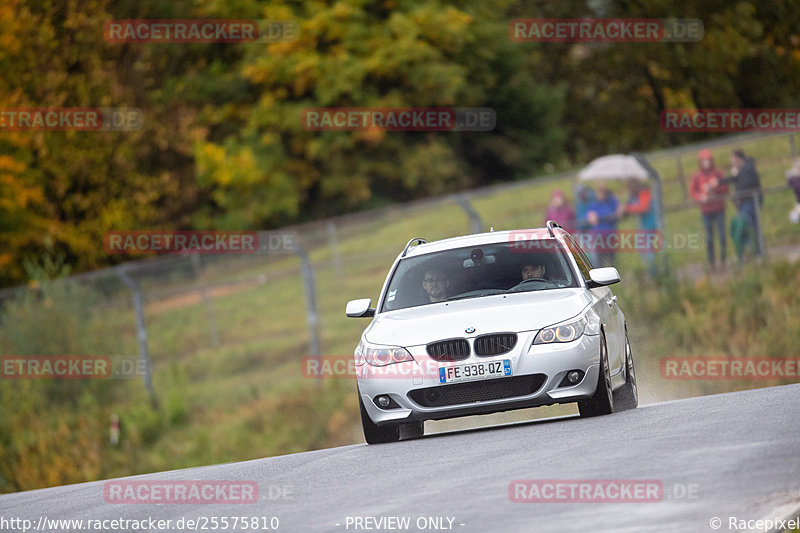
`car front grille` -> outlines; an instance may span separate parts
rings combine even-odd
[[[430,357],[438,361],[457,361],[465,359],[470,356],[470,348],[467,339],[449,339],[428,344],[426,347],[427,352]]]
[[[499,333],[495,334],[483,335],[476,338],[474,342],[474,347],[475,353],[479,356],[491,356],[504,354],[510,352],[516,344],[518,336],[514,333]]]
[[[410,399],[420,405],[426,407],[439,407],[510,398],[532,394],[542,386],[546,380],[546,376],[542,374],[534,374],[532,375],[518,376],[444,385],[412,390],[407,394]]]

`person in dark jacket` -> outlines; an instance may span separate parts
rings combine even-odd
[[[746,156],[742,150],[738,149],[731,152],[731,176],[726,179],[726,183],[733,183],[735,188],[735,196],[738,200],[737,214],[744,216],[749,220],[751,228],[748,239],[753,240],[747,245],[756,251],[757,257],[761,257],[762,253],[757,236],[761,235],[756,210],[756,197],[760,208],[763,203],[763,194],[761,188],[760,178],[756,170],[754,158]]]
[[[786,171],[786,176],[787,184],[793,189],[796,199],[796,204],[792,210],[790,211],[789,218],[792,223],[796,224],[800,223],[800,156],[794,159],[792,167]]]
[[[721,171],[715,168],[714,160],[710,150],[704,149],[698,153],[699,170],[693,175],[690,184],[690,195],[699,205],[705,230],[708,260],[710,267],[714,268],[715,264],[714,233],[715,227],[720,241],[720,257],[721,265],[724,269],[726,253],[725,208],[725,201],[724,197],[728,192],[729,188]]]
[[[587,219],[588,205],[596,201],[596,196],[594,190],[590,187],[583,185],[579,185],[576,190],[576,207],[575,211],[576,217],[576,228],[579,232],[587,230],[590,226]]]

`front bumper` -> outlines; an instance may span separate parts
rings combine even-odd
[[[362,401],[371,420],[378,425],[392,423],[442,419],[562,403],[570,403],[591,397],[596,389],[599,372],[600,335],[585,335],[569,344],[531,345],[536,332],[519,333],[519,341],[512,352],[492,357],[479,357],[473,354],[467,359],[453,363],[459,365],[477,362],[511,360],[511,378],[497,378],[440,385],[435,369],[440,365],[428,357],[424,346],[408,348],[416,362],[399,363],[377,368],[365,364],[357,369],[358,387]],[[448,405],[425,404],[423,390],[449,393]],[[573,385],[562,385],[562,380],[570,370],[580,370],[585,373],[582,380]],[[388,395],[399,407],[385,409],[378,407],[373,400],[377,395]],[[448,386],[458,388],[445,390]]]

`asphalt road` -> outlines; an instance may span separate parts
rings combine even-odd
[[[37,526],[40,519],[172,519],[170,529],[109,527],[101,531],[182,531],[175,526],[178,519],[199,519],[198,530],[214,531],[211,517],[228,517],[228,528],[233,526],[232,517],[268,517],[265,525],[270,527],[269,517],[279,518],[278,532],[383,531],[534,532],[692,532],[733,531],[729,519],[785,518],[789,512],[800,510],[800,388],[799,384],[653,404],[600,418],[565,417],[434,435],[411,441],[376,446],[356,445],[271,458],[124,478],[128,481],[162,482],[166,480],[234,480],[257,483],[259,495],[257,503],[202,503],[122,504],[106,502],[104,490],[110,482],[102,481],[0,496],[0,525],[3,532],[23,530],[2,519],[29,519]],[[612,503],[555,501],[541,480],[625,480],[662,488],[653,501],[637,500]],[[539,480],[540,495],[551,499],[543,503],[515,503],[509,497],[509,484],[520,479]],[[408,517],[409,522],[375,522],[390,517]],[[81,531],[75,525],[46,531]],[[711,519],[720,518],[722,527],[712,530]],[[614,497],[613,485],[604,485],[607,497]]]

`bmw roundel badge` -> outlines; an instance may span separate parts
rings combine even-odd
[[[469,327],[465,329],[465,331],[467,334],[471,334],[475,332],[477,330],[473,327]]]

